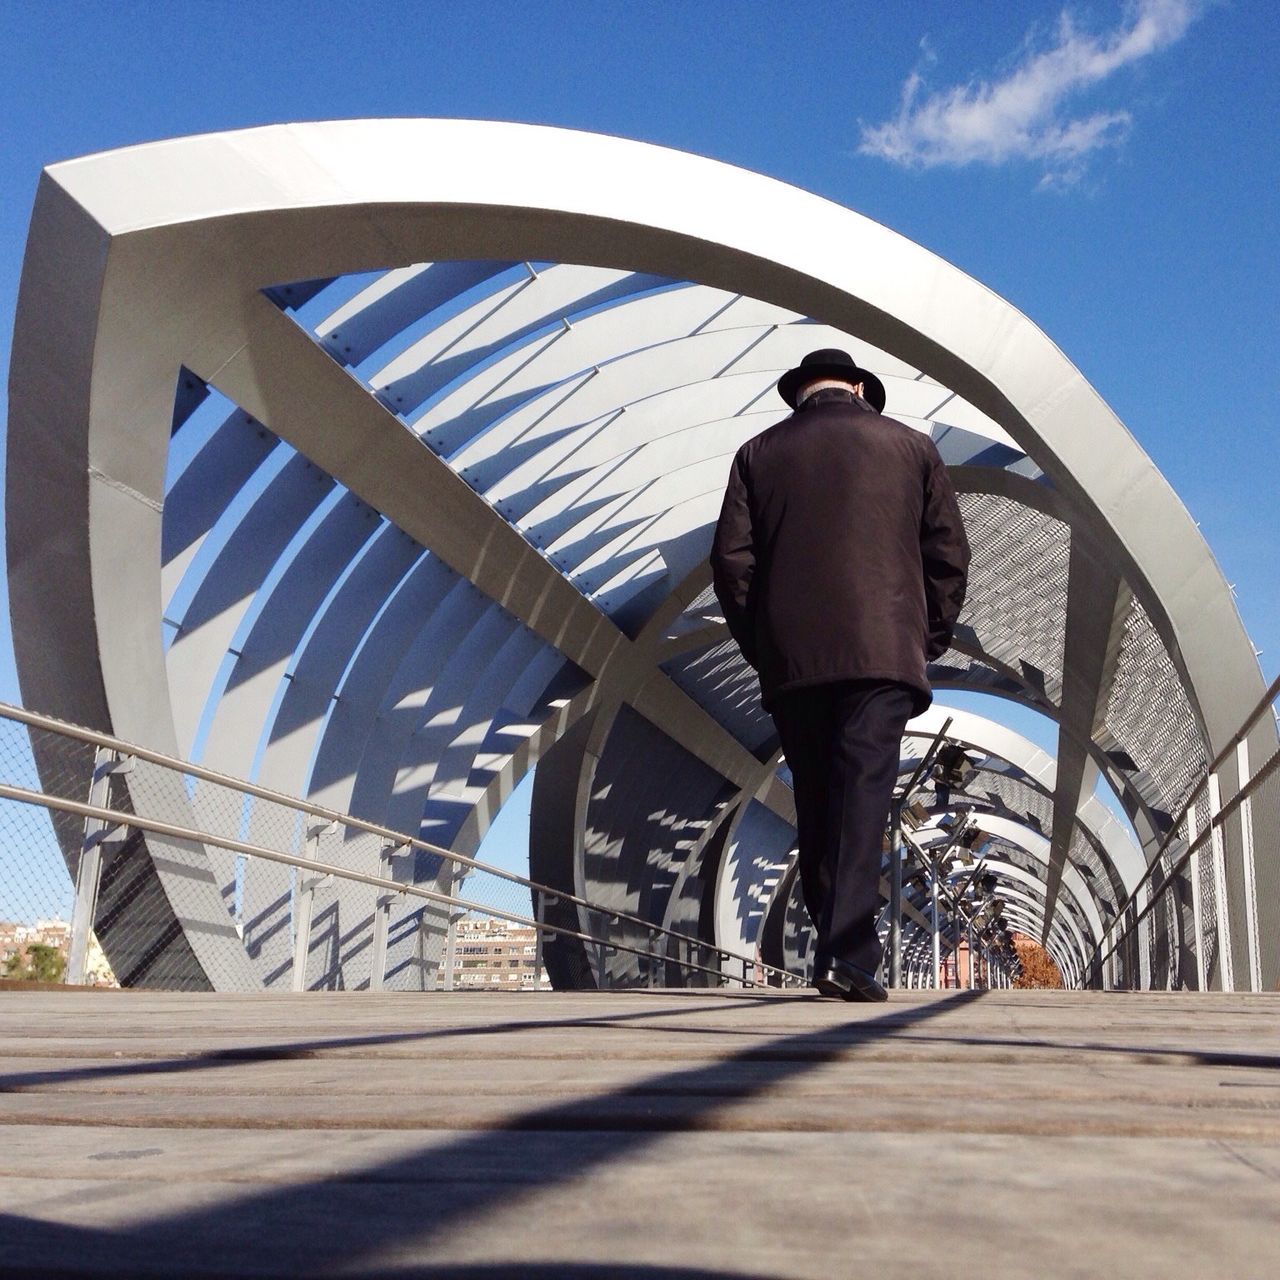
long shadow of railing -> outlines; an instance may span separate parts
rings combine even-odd
[[[1069,1050],[1072,1054],[1091,1053],[1136,1057],[1152,1062],[1174,1061],[1201,1066],[1252,1068],[1271,1071],[1280,1070],[1280,1054],[1187,1049],[1142,1045],[1081,1043],[1076,1040],[1021,1037],[976,1036],[950,1036],[947,1042],[968,1047],[1009,1049],[1021,1052],[1032,1050]],[[908,1034],[898,1037],[906,1043],[920,1038]]]
[[[340,1051],[430,1041],[483,1039],[490,1036],[574,1029],[621,1027],[653,1019],[652,1010],[631,1012],[548,1019],[530,1018],[416,1031],[389,1032],[250,1045],[168,1057],[0,1074],[0,1094],[45,1090],[49,1085],[103,1082],[131,1078],[205,1072],[260,1063],[310,1059]],[[1120,1044],[1082,1044],[1074,1039],[949,1035],[948,1042],[968,1047],[1018,1050],[1063,1050],[1186,1062],[1196,1065],[1280,1070],[1280,1054]],[[706,992],[647,992],[642,990],[628,993],[629,999],[686,997],[699,1001],[688,1009],[662,1009],[663,1020],[688,1015],[706,1015],[751,1006],[762,1008],[773,1002],[767,997],[734,998],[728,995],[709,1008]],[[755,1043],[738,1057],[740,1061],[756,1061],[787,1052],[773,1043],[759,1046],[757,1031],[720,1027],[711,1033],[723,1037],[750,1037]],[[707,1034],[707,1029],[662,1025],[663,1035]],[[845,1035],[856,1035],[859,1028],[874,1028],[880,1019],[852,1023]],[[908,1042],[919,1038],[904,1030],[894,1038]],[[884,1034],[872,1032],[873,1039]]]
[[[0,1235],[9,1274],[103,1275],[167,1274],[189,1276],[251,1274],[320,1275],[358,1266],[360,1259],[398,1247],[426,1248],[439,1234],[606,1165],[628,1159],[669,1133],[712,1128],[716,1111],[773,1090],[813,1070],[979,998],[982,992],[961,992],[948,999],[891,1009],[883,1014],[760,1042],[710,1063],[658,1074],[602,1095],[526,1110],[490,1129],[431,1144],[373,1166],[249,1194],[114,1229],[67,1226],[12,1213],[0,1213]],[[611,1265],[594,1269],[567,1265],[544,1269],[546,1275],[643,1277],[673,1272]],[[499,1275],[502,1268],[422,1267],[396,1276]],[[513,1240],[511,1266],[518,1266],[518,1245]],[[771,1001],[755,1000],[763,1015]],[[777,1004],[794,1010],[793,1000]]]
[[[170,1075],[242,1067],[246,1064],[311,1059],[343,1049],[357,1049],[438,1040],[465,1039],[530,1032],[616,1026],[654,1018],[652,1010],[554,1019],[529,1018],[417,1031],[390,1032],[243,1046],[148,1060],[134,1059],[122,1062],[0,1075],[0,1094],[40,1089],[51,1084],[104,1081],[135,1076]],[[709,1013],[706,1004],[678,1010],[663,1009],[662,1018]],[[716,1012],[751,1004],[760,1005],[760,999],[729,998],[716,1006]],[[717,1029],[715,1034],[739,1034],[729,1029]],[[629,998],[643,998],[646,992],[635,992]],[[664,1026],[664,1033],[680,1030]]]

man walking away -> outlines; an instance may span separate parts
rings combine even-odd
[[[839,349],[812,351],[777,383],[792,415],[745,443],[735,456],[710,556],[715,589],[732,635],[759,676],[764,706],[772,714],[794,782],[801,889],[818,937],[813,981],[821,993],[849,1000],[884,1000],[887,994],[876,976],[882,954],[877,932],[882,842],[907,719],[926,710],[932,699],[925,664],[947,650],[965,595],[970,552],[946,467],[929,437],[883,415],[886,393],[880,380]]]

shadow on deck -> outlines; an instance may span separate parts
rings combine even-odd
[[[1280,998],[1029,992],[896,993],[888,1006],[844,1005],[790,994],[637,992],[564,994],[201,996],[127,993],[107,1001],[79,994],[0,994],[0,1117],[5,1121],[0,1266],[6,1274],[553,1276],[947,1274],[1016,1259],[1016,1272],[1138,1274],[1173,1264],[1189,1275],[1263,1274],[1280,1262]]]

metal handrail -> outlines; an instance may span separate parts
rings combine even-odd
[[[296,855],[118,810],[0,783],[0,799],[12,800],[104,822],[114,826],[129,827],[178,840],[215,846],[239,854],[305,870],[320,876],[332,876],[496,918],[586,942],[605,944],[614,949],[645,957],[669,960],[666,956],[619,942],[525,917],[509,911],[417,886]],[[795,980],[796,976],[745,956],[719,948],[688,935],[671,934],[723,958],[745,961],[749,966],[780,975],[785,980]],[[728,976],[723,971],[689,961],[674,961],[679,967],[693,969],[718,977]],[[741,980],[746,986],[764,985],[746,977],[745,972]],[[598,912],[614,915],[608,908],[596,907]]]
[[[589,900],[370,821],[301,799],[83,726],[78,726],[11,704],[0,702],[0,717],[158,765],[260,799],[379,837],[390,845],[421,850],[556,899],[617,920],[637,925],[648,932],[686,943],[692,943],[715,954],[796,979],[797,975],[651,922],[627,912]],[[210,834],[184,829],[183,838],[249,853]],[[567,934],[631,951],[610,940],[558,930]],[[0,785],[0,795],[18,800],[26,797],[7,793],[22,790]],[[143,824],[132,814],[115,820],[142,828]],[[409,885],[393,881],[388,884],[406,893]],[[301,865],[317,870],[319,864],[304,858]],[[254,856],[264,856],[257,846],[251,846]],[[270,850],[274,861],[287,857]],[[32,798],[46,793],[27,792]],[[368,883],[382,883],[376,876]]]

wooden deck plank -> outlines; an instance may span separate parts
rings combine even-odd
[[[1073,993],[895,994],[887,1006],[844,1005],[785,993],[693,992],[244,996],[0,992],[0,1272],[100,1275],[680,1275],[770,1276],[1015,1274],[1248,1276],[1280,1273],[1280,997]]]

